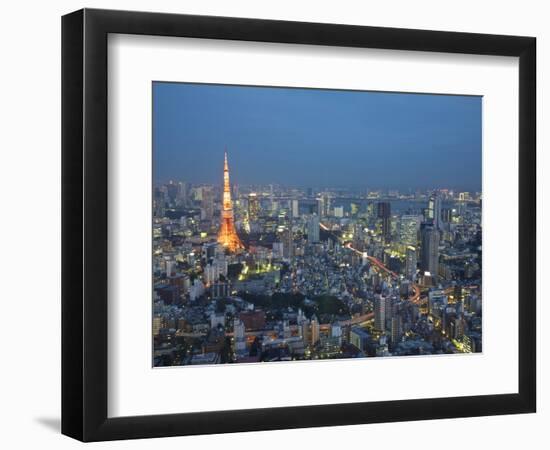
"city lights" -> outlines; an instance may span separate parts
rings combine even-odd
[[[153,363],[155,367],[407,356],[445,355],[482,352],[482,207],[480,187],[481,135],[472,118],[481,106],[477,97],[409,95],[406,102],[396,101],[401,94],[357,93],[315,90],[201,86],[179,84],[163,87],[166,96],[155,102],[157,123],[171,125],[155,129],[152,251]],[[464,149],[471,159],[456,166],[454,153]],[[446,116],[458,103],[461,114]],[[438,125],[432,131],[425,114]],[[371,112],[358,120],[357,110]]]

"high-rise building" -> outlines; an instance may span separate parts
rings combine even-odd
[[[338,218],[340,218],[344,217],[344,207],[342,206],[336,206],[338,207],[334,207],[334,216]]]
[[[324,215],[325,209],[325,205],[324,198],[322,197],[320,197],[316,199],[317,205],[317,214],[319,217],[323,217]]]
[[[320,325],[318,320],[316,316],[314,315],[311,320],[311,344],[314,345],[320,340]]]
[[[300,326],[300,334],[302,338],[303,342],[307,344],[309,342],[310,334],[309,329],[310,331],[310,324],[309,320],[305,319],[299,324]]]
[[[391,204],[388,202],[377,202],[377,216],[382,222],[382,235],[386,241],[390,239],[391,235]]]
[[[324,210],[322,216],[324,217],[330,215],[331,207],[332,206],[331,195],[327,193],[325,193],[323,194],[324,204]]]
[[[153,197],[153,201],[154,217],[163,217],[165,213],[166,199],[166,194],[164,190],[164,186],[162,187],[158,187],[154,189]]]
[[[315,215],[312,215],[309,220],[308,223],[308,243],[315,243],[320,241],[320,225],[319,216]]]
[[[455,214],[455,210],[451,208],[442,208],[441,214],[441,218],[443,223],[452,223]]]
[[[406,250],[405,273],[406,277],[411,280],[415,279],[417,267],[417,261],[416,248],[412,246],[407,246]]]
[[[230,285],[228,282],[224,282],[218,281],[220,282],[214,282],[211,287],[212,298],[224,298],[229,296],[230,290]]]
[[[201,219],[210,221],[213,219],[214,211],[214,195],[213,191],[212,186],[206,186],[202,188],[201,213]]]
[[[375,210],[375,205],[373,202],[369,202],[367,205],[366,210],[366,215],[369,220],[375,218],[376,211]]]
[[[385,331],[385,323],[386,317],[385,313],[386,299],[381,294],[375,295],[374,304],[375,329],[379,331]]]
[[[317,213],[321,218],[330,215],[329,213],[331,210],[331,197],[329,193],[322,193],[317,199]]]
[[[293,235],[291,227],[290,227],[283,231],[282,241],[283,239],[283,253],[285,258],[291,259],[294,255],[294,244]]]
[[[439,230],[441,229],[441,197],[438,192],[434,192],[429,198],[428,209],[428,216],[431,221],[436,229]]]
[[[429,272],[433,278],[437,278],[439,267],[439,250],[440,232],[433,226],[427,224],[423,226],[421,233],[422,234],[421,269],[424,272]]]
[[[298,218],[299,216],[299,204],[298,200],[294,199],[291,202],[291,214],[292,218]]]
[[[259,199],[256,193],[253,192],[248,195],[248,217],[249,221],[255,221],[258,219],[260,212],[260,204]]]
[[[188,184],[185,182],[179,182],[177,187],[176,202],[177,206],[184,206],[187,204]]]
[[[418,233],[420,228],[421,222],[421,216],[415,215],[402,215],[400,222],[399,237],[400,243],[407,246],[412,246],[416,247],[418,243]]]
[[[227,152],[226,150],[224,158],[224,166],[223,177],[224,181],[223,188],[223,201],[221,215],[221,223],[217,241],[232,252],[244,248],[244,246],[237,234],[234,223],[234,219],[231,196]]]
[[[360,350],[366,352],[368,347],[369,339],[369,335],[367,331],[357,326],[356,326],[351,329],[350,334],[350,343]]]
[[[171,205],[175,205],[178,194],[179,184],[171,180],[170,180],[168,184],[166,185],[166,189],[168,200]]]
[[[219,274],[215,265],[211,264],[207,264],[204,268],[204,280],[205,284],[209,286],[210,285],[217,281],[219,277]]]
[[[397,300],[394,296],[388,294],[385,298],[384,313],[385,311],[385,330],[391,332],[391,325],[392,313],[394,304],[396,304]]]
[[[391,323],[391,335],[392,345],[394,346],[400,341],[402,334],[402,323],[401,316],[397,314],[396,314],[392,316]]]
[[[271,211],[275,211],[277,208],[277,204],[274,198],[274,191],[273,186],[274,185],[270,184],[270,201]]]

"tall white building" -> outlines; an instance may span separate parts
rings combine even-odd
[[[295,200],[295,199],[291,201],[291,209],[292,217],[294,218],[298,218],[299,216],[299,204],[298,200]]]
[[[405,273],[407,278],[414,281],[416,277],[417,264],[417,260],[416,249],[414,246],[407,246],[406,250]]]
[[[320,241],[320,225],[319,216],[315,215],[312,215],[309,220],[308,223],[308,243],[315,243]]]
[[[441,208],[442,208],[441,204],[442,202],[440,194],[437,192],[435,192],[429,197],[428,212],[429,219],[431,219],[434,226],[437,230],[441,230]]]
[[[385,331],[385,320],[386,316],[385,313],[386,299],[381,294],[375,295],[374,304],[375,329],[379,331]]]

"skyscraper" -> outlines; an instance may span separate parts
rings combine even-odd
[[[441,197],[438,192],[434,192],[429,198],[428,209],[428,216],[431,221],[436,229],[439,230],[441,229]]]
[[[201,213],[201,219],[208,220],[212,220],[214,211],[214,194],[213,190],[211,186],[206,186],[202,188]]]
[[[401,316],[397,314],[393,315],[392,314],[391,325],[391,338],[392,344],[393,346],[398,345],[397,344],[401,338],[402,334],[401,327],[402,329],[402,323]]]
[[[260,204],[259,199],[256,193],[254,192],[248,194],[248,215],[249,221],[253,221],[257,220],[260,212]]]
[[[439,242],[440,238],[439,231],[434,226],[425,224],[422,229],[422,249],[421,268],[423,272],[430,272],[431,277],[437,277],[439,266]]]
[[[176,202],[177,206],[185,206],[187,203],[188,188],[188,184],[184,182],[179,182],[177,187]]]
[[[283,254],[285,258],[286,258],[292,259],[294,255],[294,245],[292,229],[291,227],[290,227],[285,230],[284,230],[282,235],[283,245]]]
[[[325,207],[325,203],[323,197],[320,197],[316,199],[317,205],[317,214],[319,217],[323,217],[324,215]]]
[[[299,216],[299,204],[298,200],[294,199],[291,202],[291,214],[292,218],[298,218]]]
[[[244,247],[236,232],[234,224],[234,218],[232,205],[230,184],[227,154],[226,150],[224,157],[224,165],[223,178],[224,182],[223,189],[223,201],[221,215],[221,221],[220,230],[218,236],[218,242],[228,249],[233,252]]]
[[[271,211],[275,211],[277,209],[277,205],[274,199],[274,191],[273,186],[274,185],[270,184],[270,203]]]
[[[311,216],[308,222],[308,243],[315,243],[320,241],[320,224],[319,217],[316,215],[312,215],[314,216]]]
[[[382,235],[386,241],[390,239],[391,233],[391,204],[388,202],[378,202],[377,205],[377,217],[382,220]]]
[[[400,222],[399,237],[400,243],[404,245],[417,247],[418,242],[418,232],[420,228],[421,220],[421,216],[417,215],[403,215]]]
[[[406,252],[406,256],[405,273],[406,277],[411,280],[414,280],[416,274],[417,262],[416,252],[416,248],[412,246],[407,246]]]
[[[325,193],[320,194],[320,195],[317,199],[317,212],[320,218],[324,217],[328,215],[331,209],[331,198],[329,194],[325,192]]]
[[[441,217],[443,223],[451,223],[453,222],[453,218],[455,214],[455,210],[451,208],[442,208]]]
[[[316,316],[314,315],[311,320],[311,345],[315,345],[320,339],[320,325],[318,320]]]
[[[385,313],[386,301],[385,297],[381,296],[380,294],[375,295],[374,304],[375,329],[379,331],[385,331],[386,314]]]

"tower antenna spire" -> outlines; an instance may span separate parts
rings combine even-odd
[[[231,195],[228,161],[227,154],[227,146],[225,146],[224,159],[223,184],[223,190],[222,205],[220,230],[218,236],[218,242],[233,252],[244,247],[236,232],[233,213]]]

